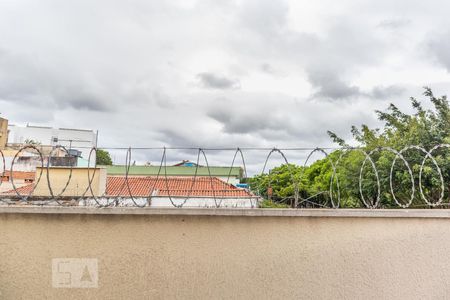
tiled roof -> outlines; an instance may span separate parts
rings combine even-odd
[[[232,197],[252,197],[250,193],[243,189],[238,188],[219,179],[214,177],[196,177],[194,182],[194,177],[167,177],[167,181],[164,176],[160,177],[153,176],[151,177],[129,177],[128,180],[132,195],[136,197],[146,197],[152,194],[155,196],[180,196],[203,197]],[[124,176],[110,176],[107,180],[107,190],[106,192],[108,196],[129,196]]]
[[[17,188],[17,192],[22,196],[28,196],[32,190],[33,188],[33,184],[29,184]],[[0,193],[3,195],[11,195],[16,196],[17,194],[15,190],[13,189]]]
[[[133,197],[147,197],[151,194],[154,196],[161,196],[206,197],[222,197],[245,198],[255,196],[243,189],[234,186],[214,177],[197,177],[194,182],[194,177],[166,177],[168,178],[152,176],[150,177],[129,177],[128,181]],[[108,176],[107,181],[106,196],[116,196],[129,197],[129,193],[126,184],[125,177],[121,176]],[[16,189],[24,196],[28,195],[33,187],[33,183]],[[16,195],[14,189],[1,194],[8,195]]]

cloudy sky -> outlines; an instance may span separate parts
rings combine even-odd
[[[407,110],[409,96],[421,97],[422,86],[431,86],[437,94],[446,94],[450,89],[450,20],[447,15],[450,7],[447,1],[378,0],[374,1],[307,1],[246,0],[242,1],[164,1],[134,0],[130,1],[92,0],[65,1],[51,0],[0,0],[0,113],[13,123],[94,129],[100,132],[100,146],[115,147],[127,146],[280,147],[300,147],[331,146],[326,130],[330,129],[349,139],[350,125],[378,125],[373,109],[385,109],[390,101]],[[139,153],[138,160],[158,160],[153,154]],[[182,153],[174,153],[177,159],[187,157]]]

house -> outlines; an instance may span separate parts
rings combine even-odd
[[[179,163],[173,165],[173,166],[177,166],[192,167],[196,167],[197,165],[197,164],[188,160],[184,160]]]
[[[130,190],[134,201],[138,201],[142,205],[146,203],[148,197],[151,207],[172,207],[181,205],[184,207],[237,207],[246,208],[256,207],[259,199],[248,190],[236,187],[215,177],[197,177],[197,178],[185,176],[178,177],[174,176],[166,177],[146,176],[148,177],[128,177],[128,186],[124,176],[109,176],[107,182],[106,195],[109,197],[123,197],[128,203],[132,202],[130,195]]]
[[[31,186],[35,179],[35,172],[12,171],[6,170],[2,175],[3,169],[0,172],[0,194],[9,191],[14,192],[13,194],[15,194],[13,187],[13,181],[16,188],[20,188],[28,186]]]
[[[10,171],[13,166],[14,171],[27,172],[35,172],[36,168],[42,166],[46,167],[50,159],[50,166],[69,166],[67,167],[83,166],[87,165],[82,158],[72,155],[68,155],[65,151],[60,148],[53,149],[52,147],[39,145],[35,147],[39,150],[38,152],[34,149],[30,148],[21,150],[22,146],[14,147],[9,147],[6,149],[1,151],[0,156],[0,165],[2,164],[2,160],[4,159],[5,165],[5,169]],[[42,159],[39,153],[40,151],[41,156],[42,154]],[[51,158],[49,156],[51,152]]]
[[[10,170],[14,160],[14,171],[29,172],[34,172],[36,168],[43,165],[46,166],[50,158],[50,166],[85,166],[89,165],[86,159],[89,155],[91,148],[96,146],[98,134],[91,130],[74,129],[64,128],[56,128],[28,125],[24,127],[9,124],[7,119],[0,118],[0,162],[5,162],[5,170]],[[61,147],[56,146],[64,146],[66,150]],[[79,146],[80,150],[75,149]]]
[[[256,207],[260,198],[252,194],[249,190],[236,187],[215,177],[169,176],[132,176],[127,179],[123,176],[106,176],[106,170],[102,168],[93,169],[79,168],[56,167],[50,169],[49,176],[53,193],[67,200],[71,199],[84,198],[79,201],[79,205],[115,204],[123,206],[132,206],[136,204],[140,206],[161,207],[174,207],[178,206],[187,207],[239,207],[249,208]],[[35,183],[20,186],[17,190],[20,195],[44,198],[52,198],[47,183],[47,168],[38,168],[35,177]],[[3,196],[18,196],[14,188],[2,193]],[[37,179],[41,173],[44,179],[38,182]],[[88,176],[92,178],[89,192]],[[71,180],[67,183],[70,176]]]

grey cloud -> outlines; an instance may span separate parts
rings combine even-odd
[[[20,102],[24,104],[52,106],[60,108],[72,108],[80,110],[107,111],[111,111],[114,105],[110,102],[106,102],[109,95],[101,92],[101,88],[93,86],[90,82],[86,82],[84,79],[65,77],[66,74],[61,74],[50,71],[49,66],[45,65],[38,61],[36,62],[30,57],[17,55],[2,51],[0,54],[0,99],[8,101]]]
[[[272,65],[271,65],[268,63],[264,63],[260,65],[260,69],[264,72],[269,74],[274,75],[276,72]]]
[[[103,112],[112,111],[111,107],[106,104],[103,100],[91,95],[72,95],[68,98],[62,99],[60,100],[64,100],[65,105],[67,105],[75,109],[80,110],[90,110],[94,111]]]
[[[316,91],[313,96],[314,97],[330,99],[335,100],[346,99],[359,96],[361,93],[360,89],[356,86],[353,86],[346,83],[335,74],[332,74],[324,72],[314,72],[310,71],[308,77],[311,84],[315,87]]]
[[[123,92],[122,99],[128,99],[129,103],[134,105],[145,106],[152,104],[160,108],[171,109],[175,107],[177,100],[172,97],[170,93],[160,86],[156,85],[147,82],[143,82],[145,83],[134,84],[127,88],[127,90]]]
[[[339,77],[339,71],[325,68],[326,69],[307,69],[308,78],[315,91],[311,97],[319,99],[337,100],[356,99],[362,97],[367,97],[375,99],[381,99],[386,100],[386,98],[395,97],[403,94],[405,90],[404,88],[398,85],[392,85],[384,86],[378,85],[367,91],[362,90],[360,87],[351,84],[345,81],[345,79]]]
[[[430,53],[432,58],[434,59],[448,71],[446,72],[450,72],[450,31],[443,34],[439,34],[431,38],[426,42],[426,46],[428,53]]]
[[[284,131],[286,127],[286,121],[276,115],[262,115],[256,111],[244,112],[218,109],[214,109],[207,112],[208,116],[224,125],[224,131],[228,133],[239,134],[244,134],[258,132],[263,130]]]
[[[375,86],[372,90],[370,94],[371,97],[378,99],[388,100],[392,101],[393,99],[388,98],[395,97],[402,95],[405,91],[405,88],[395,85],[391,85],[389,86]]]
[[[239,80],[227,78],[227,77],[208,72],[203,72],[205,73],[201,73],[197,74],[197,77],[200,81],[200,83],[203,87],[213,89],[236,89],[240,88],[240,84]]]
[[[166,93],[161,89],[157,89],[152,93],[153,99],[158,106],[164,108],[170,109],[175,107],[175,103],[177,102],[173,99]]]
[[[332,102],[314,103],[310,101],[301,100],[297,101],[285,95],[258,94],[254,95],[240,93],[233,98],[219,99],[207,111],[208,116],[222,125],[222,131],[226,134],[233,135],[252,136],[258,138],[262,141],[271,141],[273,145],[282,141],[290,141],[294,143],[308,144],[316,146],[330,143],[326,134],[326,130],[342,130],[351,126],[338,119],[338,115],[351,115],[352,109],[352,104],[347,102],[338,104]],[[334,110],[332,116],[329,113]],[[247,99],[243,103],[242,99]]]
[[[0,99],[11,101],[20,101],[23,103],[30,103],[33,99],[37,102],[42,101],[42,97],[36,97],[39,93],[41,87],[45,85],[45,80],[42,75],[38,67],[30,61],[28,57],[22,57],[0,48]]]
[[[158,134],[162,140],[165,140],[168,145],[178,147],[182,146],[185,147],[194,147],[199,146],[198,142],[197,136],[193,135],[184,135],[181,130],[177,130],[174,128],[165,128],[163,129],[159,129],[157,130]]]
[[[8,101],[4,101],[0,100],[0,117],[8,118],[12,124],[25,124],[29,123],[36,124],[47,124],[54,121],[54,111],[49,109],[47,106],[43,106],[35,105],[31,103],[19,103]],[[22,106],[22,109],[17,109],[17,106]],[[23,109],[24,106],[27,109]]]
[[[235,134],[232,135],[224,132],[212,132],[208,131],[203,128],[201,129],[191,128],[187,126],[183,128],[175,127],[176,126],[171,127],[167,126],[166,128],[158,128],[154,130],[157,134],[158,138],[164,142],[161,144],[173,147],[202,147],[206,148],[210,147],[217,148],[223,147],[225,148],[236,147],[237,144],[242,147],[259,145],[258,143],[262,139],[254,139],[247,135],[241,138]],[[190,153],[193,151],[188,149],[189,150],[180,150],[177,152]],[[175,151],[169,151],[172,153]],[[258,142],[254,141],[258,140]]]
[[[411,20],[410,19],[402,18],[391,18],[389,19],[385,19],[381,21],[378,25],[379,27],[389,29],[397,29],[411,24]]]
[[[263,19],[266,14],[270,14],[272,4],[263,1],[260,8],[253,10],[244,5],[245,17],[241,21],[243,25],[250,29],[255,38],[248,38],[244,40],[237,40],[239,49],[251,49],[252,52],[246,53],[251,50],[242,50],[250,59],[263,57],[266,62],[262,65],[258,63],[259,70],[268,73],[273,73],[271,66],[274,62],[285,70],[296,73],[299,69],[304,71],[313,89],[310,97],[317,99],[334,100],[341,100],[356,99],[362,96],[367,97],[367,93],[352,83],[353,74],[359,72],[362,68],[375,65],[383,58],[383,53],[388,50],[384,40],[374,35],[367,34],[367,27],[358,25],[352,18],[337,17],[329,21],[333,24],[325,34],[318,34],[310,32],[294,31],[289,28],[287,20],[289,9],[284,8],[283,3],[275,12],[273,18],[264,26],[255,26],[255,20]],[[256,15],[251,18],[247,15]]]
[[[264,31],[270,34],[282,30],[285,25],[286,25],[289,8],[285,1],[256,0],[243,1],[243,6],[240,14],[240,18],[243,23],[250,28],[258,32]]]
[[[240,55],[245,54],[247,59],[252,60],[262,58],[266,61],[282,66],[282,69],[295,73],[300,69],[305,72],[308,79],[315,90],[314,97],[338,100],[358,97],[364,94],[357,86],[351,84],[352,77],[362,69],[381,63],[390,46],[382,36],[367,33],[374,28],[369,28],[368,24],[361,24],[357,19],[346,16],[333,16],[328,22],[327,29],[319,33],[302,30],[291,30],[288,20],[289,10],[283,1],[275,10],[272,17],[265,26],[255,21],[263,18],[271,13],[273,2],[263,0],[259,8],[254,8],[245,4],[243,9],[245,13],[240,20],[245,29],[249,30],[245,39],[235,38],[236,48],[240,49]],[[257,64],[262,71],[267,72],[270,65]]]

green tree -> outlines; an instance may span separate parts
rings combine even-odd
[[[381,207],[397,207],[390,191],[389,177],[395,154],[385,148],[390,148],[399,151],[413,145],[418,146],[428,151],[439,145],[450,143],[450,107],[446,96],[435,97],[430,88],[425,88],[424,95],[431,105],[433,109],[424,109],[423,104],[414,98],[409,98],[414,113],[408,115],[391,103],[386,112],[376,110],[379,120],[385,124],[381,129],[371,129],[363,124],[360,129],[352,126],[352,133],[354,138],[367,153],[373,152],[371,156],[378,171],[381,189],[380,202]],[[406,204],[410,201],[412,185],[410,174],[401,159],[397,159],[394,166],[393,179],[393,187],[397,200],[402,204]],[[364,156],[360,153],[353,153],[343,159],[341,169],[344,169],[344,176],[350,181],[346,183],[347,190],[352,194],[347,197],[359,197],[359,172]],[[427,159],[423,168],[422,185],[424,194],[430,202],[435,202],[439,199],[441,191],[441,183],[436,168],[431,159]],[[424,200],[419,196],[419,171],[426,154],[417,148],[411,148],[401,153],[412,171],[415,193],[412,206],[425,206]],[[376,202],[377,189],[375,173],[368,162],[363,170],[362,190],[365,198],[372,203]],[[432,154],[441,169],[444,182],[448,183],[450,178],[450,170],[449,149],[444,147],[436,149]],[[345,145],[342,139],[338,138],[336,134],[329,132],[330,136],[341,145]],[[444,193],[448,193],[448,185],[446,185]],[[385,150],[379,150],[382,146]]]
[[[100,149],[97,149],[96,156],[96,161],[97,165],[112,165],[112,160],[110,155],[108,151]]]
[[[366,203],[376,204],[379,196],[379,206],[384,207],[398,207],[390,192],[390,170],[396,154],[387,148],[399,151],[411,145],[415,145],[429,151],[438,145],[450,143],[450,107],[446,96],[435,97],[430,88],[425,88],[424,95],[431,105],[432,109],[425,109],[417,99],[411,97],[410,102],[414,113],[408,115],[391,103],[386,112],[376,110],[379,120],[383,122],[383,127],[372,129],[365,125],[360,128],[352,126],[351,132],[358,145],[358,149],[342,150],[337,150],[331,153],[328,158],[318,160],[306,168],[281,166],[272,170],[268,173],[254,177],[251,181],[251,187],[265,197],[268,195],[263,192],[271,185],[273,192],[272,201],[278,202],[294,196],[295,185],[297,184],[301,200],[310,199],[314,204],[330,206],[331,198],[337,199],[339,189],[342,207],[356,207],[365,206],[361,201],[359,182],[360,169],[362,174],[361,187]],[[407,204],[411,196],[411,177],[406,166],[401,159],[397,159],[393,170],[393,187],[397,200],[402,204]],[[437,169],[431,159],[426,159],[423,170],[422,185],[424,194],[430,202],[436,202],[441,196],[441,183]],[[402,153],[412,172],[415,191],[412,207],[421,206],[425,204],[419,193],[419,173],[425,154],[418,148],[409,148]],[[448,185],[450,178],[450,149],[443,147],[435,149],[432,154],[441,169],[445,184],[445,195],[448,195]],[[344,139],[329,130],[328,135],[338,144],[343,147],[349,147]],[[380,195],[378,195],[378,187],[376,177],[370,161],[364,153],[369,153],[378,173],[380,188]],[[333,164],[336,171],[333,178]],[[330,194],[330,184],[333,189]],[[364,168],[361,167],[366,159]]]

